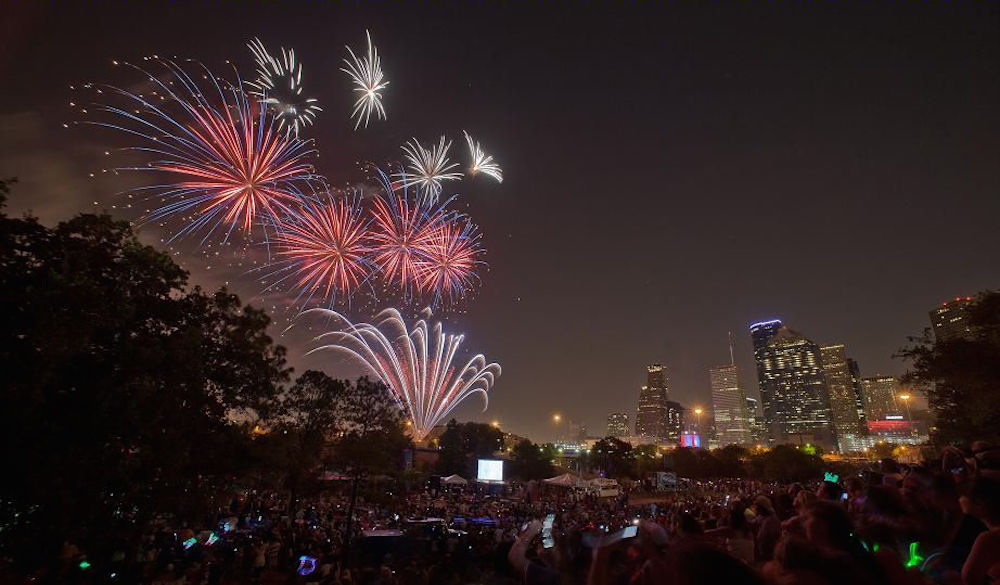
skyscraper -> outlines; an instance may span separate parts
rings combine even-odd
[[[762,390],[761,394],[770,440],[780,443],[787,442],[805,443],[809,441],[830,447],[836,447],[828,392],[822,367],[822,361],[819,348],[816,344],[786,327],[781,327],[767,342],[766,346],[758,353],[758,368],[762,373]]]
[[[969,327],[969,312],[975,302],[972,297],[959,297],[951,301],[947,301],[936,307],[929,312],[933,330],[936,339],[946,341],[971,337],[971,331]]]
[[[607,420],[607,436],[618,437],[623,437],[629,435],[629,418],[627,413],[621,412],[610,413]]]
[[[663,440],[667,438],[667,403],[669,396],[664,368],[661,364],[652,364],[647,367],[647,384],[641,388],[636,417],[636,435],[648,437],[658,440]]]
[[[851,377],[852,388],[855,396],[855,406],[858,413],[858,417],[861,422],[862,433],[867,434],[867,418],[865,411],[862,386],[861,382],[862,378],[859,366],[855,360],[848,358],[847,361],[849,370]]]
[[[764,382],[765,378],[763,368],[763,353],[767,346],[768,341],[773,337],[782,326],[782,322],[778,319],[774,319],[751,324],[749,330],[752,342],[757,372],[758,387],[762,400],[766,391]],[[764,439],[768,438],[769,431],[765,429]],[[764,400],[765,405],[769,403],[769,400]],[[758,423],[763,422],[758,419]]]
[[[750,443],[750,435],[747,418],[746,399],[745,393],[739,383],[738,369],[734,360],[732,338],[730,334],[730,364],[710,368],[709,373],[712,395],[712,407],[716,434],[720,445],[738,444],[742,445]]]
[[[863,421],[859,416],[851,371],[844,344],[821,347],[822,366],[829,396],[833,425],[837,438],[839,448],[841,452],[858,451],[863,447],[860,437],[864,436]]]
[[[746,407],[748,427],[750,434],[750,440],[756,444],[766,441],[766,434],[763,423],[763,419],[758,399],[751,397],[746,397]]]
[[[664,436],[661,438],[669,443],[678,444],[682,433],[684,429],[684,413],[686,409],[677,402],[668,400],[665,403]]]
[[[862,378],[862,390],[865,406],[865,410],[868,421],[884,421],[888,415],[901,415],[895,399],[900,387],[899,380],[895,376],[877,375],[869,377]]]

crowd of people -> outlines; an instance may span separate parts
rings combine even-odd
[[[315,498],[291,501],[278,495],[249,492],[233,500],[211,526],[193,527],[165,518],[137,549],[124,546],[113,558],[112,567],[100,567],[120,582],[166,584],[291,583],[334,585],[586,584],[590,585],[754,583],[789,584],[902,584],[932,583],[974,585],[1000,584],[1000,450],[979,442],[966,452],[948,448],[938,460],[920,465],[901,465],[890,459],[852,477],[828,476],[803,483],[764,483],[746,480],[684,481],[671,491],[648,494],[625,489],[619,497],[598,497],[595,493],[536,482],[452,487],[436,483],[374,499],[357,498],[349,524],[350,490],[336,490]],[[66,581],[103,581],[79,568],[86,557],[68,541],[64,551]]]

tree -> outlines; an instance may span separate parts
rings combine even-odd
[[[819,456],[809,454],[792,445],[778,445],[761,455],[763,478],[768,480],[783,481],[804,481],[822,478],[824,467],[824,462]]]
[[[635,474],[638,479],[644,478],[653,472],[662,470],[664,467],[664,459],[662,454],[659,450],[656,445],[639,445],[632,450],[632,454],[634,458]]]
[[[554,473],[550,458],[545,457],[544,449],[528,440],[524,439],[514,446],[510,463],[511,475],[523,480],[540,479],[551,477]]]
[[[238,298],[224,290],[211,293],[187,286],[187,275],[170,257],[138,242],[128,224],[103,215],[82,215],[48,229],[31,216],[12,220],[0,210],[0,359],[6,382],[0,405],[7,418],[0,434],[8,447],[2,456],[5,479],[0,488],[0,500],[4,501],[0,547],[23,567],[46,563],[64,538],[72,538],[96,559],[113,538],[135,536],[155,514],[169,510],[180,518],[196,518],[209,510],[231,480],[246,471],[250,458],[250,436],[233,418],[253,419],[264,415],[288,375],[283,350],[265,333],[270,319],[260,310],[242,306]]]
[[[901,350],[897,355],[912,362],[912,368],[904,378],[904,382],[916,384],[925,390],[936,419],[933,436],[936,441],[946,443],[959,443],[977,439],[1000,440],[1000,292],[986,291],[979,294],[969,313],[970,336],[963,338],[933,340],[930,330],[925,330],[922,336],[910,339],[911,345]]]
[[[474,471],[477,458],[490,457],[497,451],[502,449],[503,439],[503,432],[489,424],[472,422],[458,423],[453,419],[448,424],[439,441],[440,455],[437,468],[439,473],[471,475]]]
[[[405,431],[405,415],[384,384],[362,377],[353,384],[346,387],[338,404],[340,413],[331,447],[330,463],[352,476],[351,497],[348,512],[347,546],[350,547],[355,506],[360,482],[376,473],[396,473],[402,470],[402,454],[411,442]]]
[[[591,452],[592,461],[595,466],[603,471],[610,477],[628,476],[633,474],[632,455],[632,448],[628,443],[614,437],[606,437],[596,442]]]
[[[344,403],[349,392],[349,382],[333,379],[321,371],[309,370],[296,379],[294,384],[273,399],[274,403],[268,410],[272,417],[262,423],[264,433],[255,439],[256,450],[261,459],[258,466],[262,474],[270,477],[270,485],[290,492],[289,506],[294,506],[296,497],[318,486],[317,479],[322,471],[324,456],[336,431],[342,423]]]

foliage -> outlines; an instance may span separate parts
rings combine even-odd
[[[438,462],[437,471],[443,475],[456,474],[470,476],[474,473],[477,458],[493,456],[495,452],[502,449],[503,439],[503,433],[498,429],[488,424],[472,422],[460,423],[452,419],[439,439],[440,455]]]
[[[336,404],[338,413],[334,435],[330,445],[331,453],[328,463],[359,478],[374,474],[398,473],[402,471],[402,452],[411,444],[406,432],[404,413],[383,384],[363,377],[353,384],[347,385]]]
[[[113,534],[139,530],[157,513],[168,511],[188,519],[212,508],[213,500],[250,465],[250,435],[234,419],[253,420],[266,415],[288,374],[283,350],[265,333],[270,320],[262,311],[241,305],[237,297],[223,290],[213,293],[187,288],[187,275],[170,257],[138,242],[128,224],[103,215],[81,215],[49,229],[30,217],[13,219],[0,212],[0,360],[6,377],[0,405],[7,418],[1,432],[7,448],[2,456],[5,477],[0,494],[4,503],[0,544],[6,553],[27,564],[42,562],[67,535],[96,553]]]
[[[977,439],[1000,440],[1000,292],[986,291],[979,294],[969,316],[970,335],[968,339],[933,340],[929,329],[920,337],[910,339],[911,345],[901,350],[898,355],[912,362],[912,367],[903,380],[919,386],[925,390],[936,419],[933,437],[939,443],[959,443]]]
[[[632,448],[628,443],[614,437],[606,437],[596,442],[591,452],[591,461],[593,466],[603,471],[610,477],[621,477],[633,474],[632,457]]]
[[[525,439],[513,447],[509,467],[510,475],[523,480],[542,479],[554,476],[554,470],[550,458],[546,456],[544,448],[537,445]]]

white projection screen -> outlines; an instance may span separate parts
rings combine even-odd
[[[484,482],[503,482],[503,460],[482,459],[478,459],[478,466],[477,481]]]

